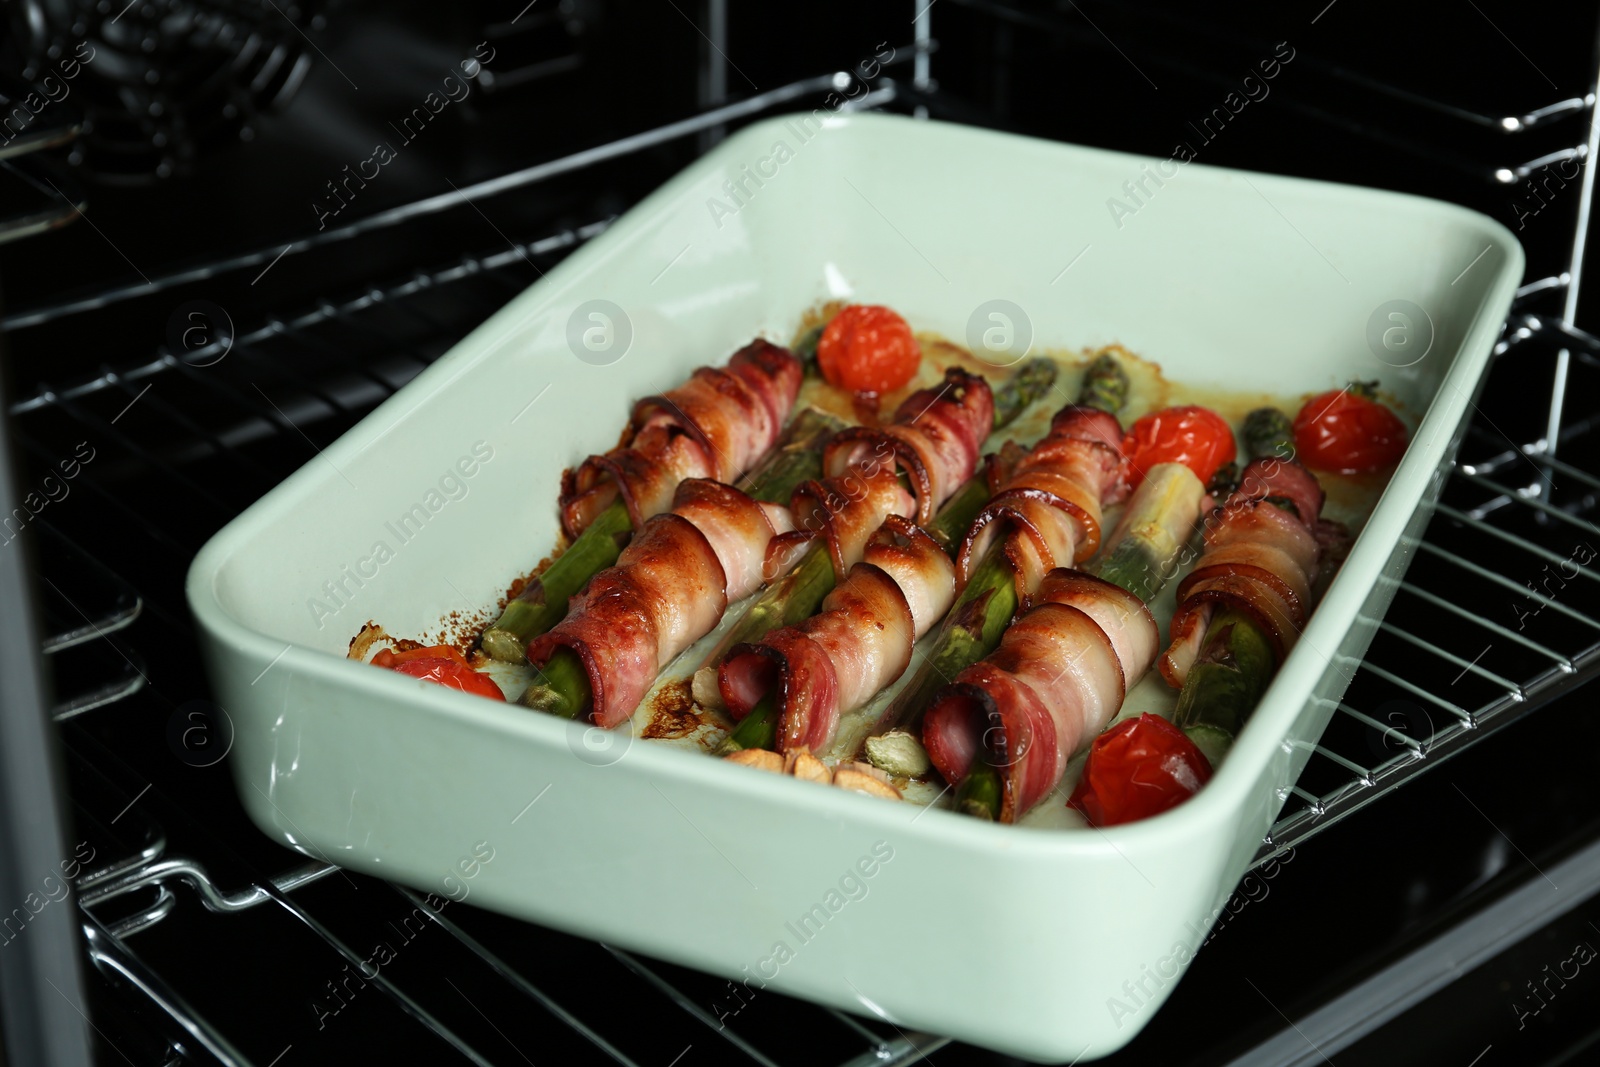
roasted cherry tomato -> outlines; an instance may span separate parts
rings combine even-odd
[[[1213,774],[1208,760],[1180,729],[1159,716],[1147,714],[1125,721],[1100,735],[1093,743],[1081,777],[1067,804],[1080,812],[1093,826],[1112,826],[1153,816],[1176,806],[1198,791]]]
[[[1209,483],[1216,470],[1234,459],[1237,449],[1233,429],[1220,415],[1203,406],[1190,405],[1168,408],[1149,414],[1135,422],[1122,441],[1122,449],[1130,464],[1132,487],[1137,488],[1151,468],[1161,463],[1176,462],[1188,466],[1204,484]]]
[[[1353,382],[1344,389],[1318,394],[1307,401],[1294,420],[1293,427],[1297,457],[1306,466],[1314,469],[1349,474],[1379,469],[1395,464],[1404,451],[1408,437],[1406,428],[1397,415],[1375,398],[1376,382]]]
[[[503,701],[505,696],[490,678],[473,670],[463,655],[455,647],[441,645],[419,648],[397,653],[391,650],[382,650],[370,661],[374,665],[462,691]]]
[[[819,341],[817,351],[818,366],[825,380],[838,387],[857,392],[885,393],[905,386],[915,376],[921,360],[920,347],[905,319],[885,306],[851,305],[841,310],[828,324]]]

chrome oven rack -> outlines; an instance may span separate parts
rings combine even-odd
[[[1489,390],[1506,373],[1550,383],[1535,419],[1519,416],[1508,434],[1480,407],[1409,570],[1364,662],[1333,664],[1353,682],[1257,857],[1263,863],[1600,671],[1600,575],[1578,560],[1600,537],[1595,521],[1600,413],[1587,404],[1600,368],[1600,340],[1574,325],[1594,178],[1586,167],[1568,268],[1524,285],[1498,347]],[[168,1062],[275,1063],[288,1052],[245,1040],[217,1011],[210,991],[176,981],[158,943],[163,921],[179,907],[225,918],[274,914],[270,951],[301,951],[327,959],[331,974],[364,958],[320,894],[364,891],[432,924],[451,973],[498,985],[593,1058],[621,1063],[667,1062],[628,1045],[626,1026],[562,993],[560,961],[510,960],[480,927],[510,922],[473,911],[439,913],[408,890],[316,862],[270,872],[189,826],[184,848],[169,847],[167,829],[189,822],[183,812],[138,788],[143,773],[103,747],[89,728],[105,708],[152,696],[151,672],[128,638],[142,618],[182,635],[191,632],[178,588],[144,588],[106,568],[47,516],[40,524],[48,657],[74,679],[55,709],[79,775],[116,801],[79,803],[79,821],[127,845],[76,883],[90,957],[101,975],[166,1021]],[[556,260],[606,228],[609,217],[471,256],[259,322],[235,338],[224,368],[197,367],[166,350],[106,366],[94,378],[43,388],[10,409],[15,435],[24,449],[46,463],[58,456],[63,432],[85,428],[123,453],[118,462],[205,503],[218,521],[198,530],[162,517],[158,502],[125,499],[85,479],[84,490],[151,555],[178,573],[202,541],[243,500],[259,494],[399,387]],[[225,272],[255,272],[286,252],[296,254],[639,153],[853,87],[854,74],[838,71],[725,104],[714,75],[704,111],[690,118],[296,242],[11,317],[4,326],[15,332]],[[516,940],[559,941],[560,952],[585,953],[680,1021],[684,1044],[733,1060],[775,1065],[776,1050],[719,1014],[716,984],[701,976],[515,923]],[[475,1017],[426,978],[383,972],[369,983],[421,1035],[473,1063],[514,1063],[527,1058],[494,1019]],[[946,1041],[775,997],[789,1032],[823,1033],[804,1061],[891,1065],[914,1062]],[[938,104],[930,5],[918,2],[909,80],[885,72],[849,105],[924,113]],[[1593,92],[1511,118],[1477,115],[1369,84],[1405,106],[1509,138],[1594,112]],[[168,438],[154,444],[120,421],[136,403],[171,424]],[[1024,25],[1036,18],[1002,4],[959,0],[967,7]],[[1543,165],[1543,157],[1485,176],[1515,183]],[[1587,159],[1596,149],[1593,125],[1571,155]],[[202,397],[204,419],[168,397]],[[224,855],[232,876],[219,875],[213,855]]]

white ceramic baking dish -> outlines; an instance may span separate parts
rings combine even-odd
[[[1142,158],[897,117],[815,115],[755,124],[727,140],[498,312],[416,380],[220,532],[197,557],[187,582],[218,698],[237,728],[230,760],[245,807],[266,834],[309,855],[770,989],[1044,1061],[1094,1057],[1126,1043],[1170,991],[1261,841],[1368,642],[1439,486],[1524,263],[1508,230],[1460,207],[1399,194]],[[608,735],[347,661],[346,643],[367,618],[402,636],[437,632],[443,615],[480,609],[555,541],[560,470],[614,443],[632,399],[678,384],[695,365],[718,362],[757,332],[786,339],[804,308],[829,297],[889,303],[921,328],[962,339],[978,306],[1000,298],[1024,310],[1036,343],[1065,347],[1119,342],[1162,364],[1171,380],[1290,395],[1375,376],[1424,419],[1362,537],[1220,773],[1196,799],[1159,818],[1109,831],[1029,831],[745,771],[666,746]],[[1429,322],[1388,318],[1392,300],[1419,306]],[[590,317],[589,301],[610,301],[612,323]]]

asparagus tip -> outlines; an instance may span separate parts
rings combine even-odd
[[[1279,409],[1268,406],[1253,410],[1246,415],[1242,429],[1246,445],[1250,455],[1258,457],[1278,456],[1284,459],[1294,454],[1292,425],[1288,415]]]
[[[1125,405],[1130,387],[1127,373],[1118,360],[1110,352],[1101,352],[1090,364],[1086,371],[1080,390],[1079,403],[1087,407],[1092,407],[1114,415]]]
[[[994,810],[986,800],[975,798],[968,798],[963,800],[959,808],[961,814],[991,822],[996,821],[996,814]]]
[[[495,625],[484,632],[481,641],[482,650],[496,661],[520,664],[526,660],[526,643],[517,634]]]
[[[535,682],[529,685],[519,700],[522,705],[531,709],[557,715],[566,718],[575,718],[576,711],[566,699],[552,687]]]

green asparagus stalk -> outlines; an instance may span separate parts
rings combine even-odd
[[[1217,469],[1205,489],[1213,498],[1219,504],[1225,501],[1240,487],[1242,472],[1237,462],[1228,462]]]
[[[570,650],[564,648],[558,650],[544,666],[538,669],[540,681],[533,684],[524,692],[521,702],[528,707],[570,719],[576,719],[589,704],[592,694],[587,674],[578,656]]]
[[[1090,364],[1080,387],[1079,404],[1097,409],[1115,415],[1125,406],[1130,385],[1126,372],[1114,356],[1107,352],[1102,352]]]
[[[724,635],[701,668],[719,666],[733,646],[756,641],[775,629],[793,625],[815,613],[836,582],[830,558],[817,543],[811,546],[786,576],[768,586]],[[996,431],[1010,424],[1036,400],[1045,395],[1053,385],[1058,367],[1052,359],[1030,359],[995,392],[993,426]],[[989,498],[987,487],[981,476],[964,484],[942,507],[929,526],[929,532],[953,556],[965,532]]]
[[[1179,462],[1154,465],[1131,499],[1122,520],[1111,539],[1112,548],[1094,569],[1098,576],[1120,586],[1149,603],[1176,571],[1176,559],[1190,538],[1205,489],[1191,469]]]
[[[707,658],[701,668],[719,666],[732,648],[739,644],[757,641],[771,631],[798,623],[816,612],[837,581],[831,558],[819,545],[814,545],[803,554],[800,562],[785,575],[762,591],[751,606],[727,631]],[[958,489],[934,517],[928,528],[929,533],[953,556],[959,548],[962,535],[989,498],[988,489],[982,477],[975,477]]]
[[[1237,734],[1267,688],[1278,666],[1271,642],[1252,617],[1231,607],[1215,609],[1208,623],[1196,661],[1191,667],[1179,696],[1173,720],[1207,756],[1214,767],[1223,759]],[[1254,457],[1293,457],[1292,427],[1286,414],[1271,407],[1254,410],[1245,419],[1244,432],[1247,448]]]
[[[719,758],[747,748],[774,749],[776,745],[779,710],[775,693],[770,691],[759,699],[747,715],[721,743],[715,753]]]
[[[826,327],[826,323],[819,323],[799,335],[791,348],[791,352],[810,366],[814,361],[821,336]]]
[[[1059,368],[1053,359],[1037,358],[1025,362],[993,395],[994,414],[992,427],[997,430],[1009,425],[1037,400],[1046,395],[1053,386]]]
[[[482,635],[481,646],[492,658],[505,662],[524,663],[528,642],[550,629],[565,616],[569,598],[581,590],[596,573],[614,564],[633,533],[627,507],[619,500],[601,512],[562,555],[508,604],[499,620]],[[796,486],[821,474],[821,443],[844,426],[841,420],[809,407],[796,416],[765,460],[745,476],[744,486],[753,498],[770,502],[786,502]]]
[[[998,431],[1009,425],[1036,401],[1044,397],[1054,385],[1059,368],[1053,359],[1039,357],[1027,361],[993,393],[993,412],[992,431]]]
[[[1174,721],[1181,729],[1214,732],[1231,741],[1263,693],[1277,666],[1271,644],[1251,617],[1229,606],[1214,611],[1208,624],[1196,662],[1191,666],[1178,700]]]

